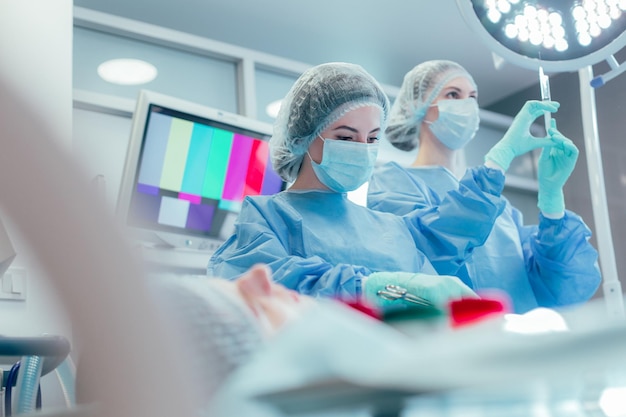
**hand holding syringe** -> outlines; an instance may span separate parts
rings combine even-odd
[[[490,168],[498,167],[506,172],[514,158],[535,149],[547,146],[552,146],[554,142],[547,133],[545,137],[536,137],[530,131],[531,126],[542,114],[548,117],[546,130],[550,128],[551,113],[556,112],[561,104],[548,100],[543,101],[535,100],[528,100],[515,117],[513,121],[501,140],[490,149],[485,156],[485,164]]]

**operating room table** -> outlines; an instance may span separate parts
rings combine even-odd
[[[407,360],[407,356],[372,358],[353,374],[345,369],[299,384],[257,393],[254,398],[290,416],[307,415],[328,415],[333,412],[368,409],[371,416],[382,417],[419,415],[442,416],[490,415],[525,416],[551,416],[574,417],[606,415],[602,410],[605,394],[612,389],[626,389],[626,321],[607,318],[600,300],[586,305],[559,312],[567,326],[567,330],[526,334],[512,333],[502,330],[503,319],[496,319],[462,329],[433,334],[415,340],[413,360]],[[623,412],[626,416],[626,401],[622,401]]]

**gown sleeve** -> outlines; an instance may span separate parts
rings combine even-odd
[[[248,196],[244,201],[235,226],[235,232],[211,257],[207,271],[209,275],[230,279],[235,279],[256,263],[265,263],[272,269],[274,281],[301,293],[313,296],[320,296],[352,301],[360,297],[362,278],[372,273],[367,267],[344,264],[331,264],[318,256],[307,256],[302,247],[301,238],[302,234],[297,232],[302,228],[299,216],[295,211],[275,204],[271,201],[267,204],[261,204]]]
[[[459,187],[447,193],[441,199],[430,190],[421,197],[412,196],[413,209],[404,215],[418,247],[427,257],[439,274],[455,275],[471,255],[475,247],[484,244],[490,233],[497,218],[505,208],[506,200],[500,196],[504,186],[504,176],[501,171],[485,167],[469,168],[459,183]],[[401,198],[400,194],[394,197],[394,190],[386,193],[391,198]]]
[[[560,219],[550,219],[539,214],[539,224],[534,226],[521,226],[521,215],[516,217],[520,234],[528,276],[539,305],[546,307],[555,307],[583,302],[591,298],[598,288],[601,282],[601,275],[598,263],[598,254],[596,250],[590,243],[591,231],[578,215],[566,209],[564,217]]]
[[[367,198],[367,206],[372,209],[379,211],[387,212],[399,215],[404,215],[418,209],[426,209],[440,204],[440,198],[422,181],[418,181],[404,169],[394,164],[389,165],[383,165],[371,178],[369,184]]]

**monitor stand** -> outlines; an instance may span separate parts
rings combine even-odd
[[[211,256],[223,241],[219,239],[203,238],[198,238],[191,244],[186,246],[184,242],[177,245],[171,244],[177,242],[166,238],[164,239],[160,238],[156,232],[154,236],[148,240],[140,239],[137,242],[144,265],[148,271],[155,272],[167,272],[179,274],[206,275],[207,267]]]
[[[170,272],[187,275],[206,275],[207,267],[213,251],[202,251],[195,249],[176,248],[152,247],[141,245],[142,258],[146,266],[149,271],[155,271]]]

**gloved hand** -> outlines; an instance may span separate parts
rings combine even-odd
[[[556,122],[553,118],[548,132],[554,142],[553,146],[544,148],[541,153],[538,164],[538,181],[539,185],[538,200],[538,208],[545,214],[562,214],[565,210],[563,191],[563,187],[575,167],[579,152],[577,148],[572,141],[561,134],[556,127]]]
[[[559,109],[560,103],[553,101],[540,101],[532,100],[526,102],[514,119],[511,125],[501,140],[489,150],[485,156],[485,162],[490,161],[498,165],[505,171],[509,168],[511,161],[516,157],[537,148],[554,144],[548,136],[541,138],[533,136],[530,132],[530,127],[538,117],[543,115],[544,111],[555,112]]]
[[[406,289],[409,293],[427,300],[433,303],[437,307],[445,307],[448,301],[464,298],[479,298],[478,295],[458,278],[453,276],[445,275],[431,275],[419,273],[395,272],[376,272],[371,274],[366,278],[363,291],[366,300],[371,303],[379,307],[383,307],[394,305],[403,304],[407,306],[415,306],[415,304],[401,299],[397,300],[388,300],[383,298],[376,293],[380,290],[384,290],[387,285],[392,284]]]

